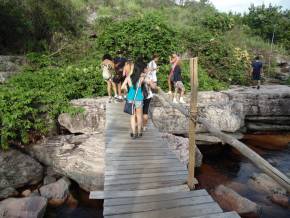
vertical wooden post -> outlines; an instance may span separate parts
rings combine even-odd
[[[194,176],[195,164],[195,149],[196,145],[195,142],[196,138],[195,134],[196,126],[196,122],[190,119],[189,122],[189,154],[188,175],[188,180],[187,180],[189,188],[192,190],[195,188],[195,180]],[[197,111],[197,103],[198,83],[198,59],[197,57],[195,58],[191,58],[190,60],[190,64],[191,84],[191,93],[190,108],[190,112],[191,116],[196,117]]]

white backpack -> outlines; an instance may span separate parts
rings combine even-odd
[[[109,80],[112,76],[112,72],[111,74],[112,69],[111,65],[107,64],[102,64],[102,75],[104,79],[105,80]]]

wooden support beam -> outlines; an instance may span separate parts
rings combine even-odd
[[[190,119],[189,124],[189,156],[188,173],[188,177],[187,182],[190,189],[193,190],[195,187],[194,180],[195,160],[195,152],[196,142],[195,144],[196,138],[195,134],[196,126],[196,121],[192,119]],[[197,113],[197,103],[198,83],[198,68],[197,63],[198,65],[198,59],[196,58],[191,58],[190,60],[190,64],[191,84],[191,90],[190,109],[190,113],[191,117],[196,117]]]

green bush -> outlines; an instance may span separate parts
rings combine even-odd
[[[154,14],[149,13],[141,17],[132,18],[128,20],[111,23],[111,24],[106,26],[102,34],[98,37],[97,42],[97,47],[105,53],[115,54],[117,50],[122,50],[126,56],[134,59],[139,56],[142,56],[148,59],[151,58],[154,53],[158,53],[161,57],[161,61],[164,62],[168,60],[168,56],[174,52],[181,50],[179,43],[180,39],[177,31],[165,24],[161,16]]]
[[[70,100],[79,98],[88,97],[95,95],[102,96],[106,94],[106,86],[102,78],[99,65],[101,63],[94,60],[85,60],[77,65],[68,65],[61,67],[44,66],[48,64],[48,59],[42,56],[43,63],[36,63],[35,54],[32,55],[34,63],[45,67],[35,71],[27,68],[24,72],[12,78],[4,85],[0,85],[0,113],[1,135],[1,148],[7,148],[9,143],[18,142],[25,144],[29,143],[29,137],[35,133],[44,134],[49,129],[48,120],[55,120],[60,113],[66,112],[75,113],[81,110],[72,108],[69,103]]]

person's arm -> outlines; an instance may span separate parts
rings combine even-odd
[[[121,87],[121,90],[127,90],[127,84],[131,85],[129,83],[129,79],[131,78],[127,77],[126,78],[123,83]]]

